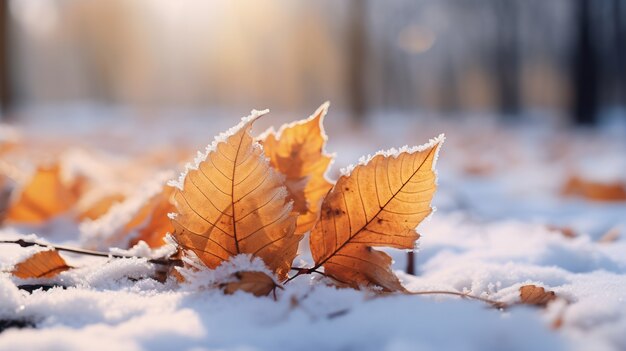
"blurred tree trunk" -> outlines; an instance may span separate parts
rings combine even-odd
[[[354,120],[359,121],[364,119],[367,107],[367,102],[365,82],[366,62],[366,31],[367,1],[363,0],[351,0],[349,8],[349,17],[348,41],[349,49],[347,66],[348,70],[348,100],[350,112]]]
[[[5,118],[9,116],[13,101],[10,80],[9,57],[9,25],[8,0],[0,0],[0,118]]]
[[[518,23],[517,2],[512,0],[495,0],[494,4],[495,16],[497,27],[495,51],[495,67],[497,90],[499,94],[499,111],[502,116],[506,118],[513,118],[519,115],[521,108],[520,98],[519,55],[520,55],[519,48],[520,43]]]
[[[597,120],[598,104],[598,73],[596,54],[592,38],[592,23],[591,4],[593,0],[578,0],[576,8],[576,21],[574,26],[577,30],[574,46],[573,55],[573,88],[574,90],[573,112],[574,123],[581,125],[591,125],[595,124]]]
[[[617,58],[617,66],[616,64],[617,76],[615,78],[617,82],[618,96],[619,101],[618,102],[622,108],[626,109],[626,19],[625,21],[626,13],[626,5],[624,5],[623,0],[613,0],[613,9],[615,37],[615,47]]]

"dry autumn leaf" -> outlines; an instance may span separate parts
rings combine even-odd
[[[15,276],[22,279],[35,278],[51,278],[71,268],[59,254],[56,250],[48,250],[46,251],[41,251],[36,253],[25,260],[17,264],[11,273]]]
[[[327,138],[323,128],[323,121],[330,103],[326,102],[321,106],[308,119],[284,125],[275,133],[272,128],[266,133],[261,142],[271,165],[286,177],[285,184],[289,192],[289,196],[294,202],[293,211],[298,214],[296,233],[303,234],[311,229],[318,219],[320,207],[323,199],[333,185],[324,176],[332,160],[330,155],[325,154],[324,149]]]
[[[55,216],[70,211],[80,196],[81,186],[81,180],[76,180],[70,184],[66,184],[62,179],[59,164],[39,168],[31,179],[23,188],[16,202],[12,204],[8,210],[7,219],[13,221],[39,224]]]
[[[425,146],[399,152],[378,154],[367,163],[356,166],[351,173],[340,178],[322,204],[320,220],[311,232],[310,245],[316,268],[323,266],[326,274],[338,281],[357,287],[361,285],[373,285],[381,287],[387,291],[405,291],[390,267],[392,261],[389,255],[372,247],[390,247],[400,249],[413,249],[419,235],[415,230],[416,226],[432,212],[430,203],[436,189],[435,160],[444,138],[442,134]]]
[[[197,162],[195,167],[189,167],[187,173],[183,175],[174,196],[177,213],[171,218],[175,228],[174,235],[178,242],[184,249],[191,250],[210,268],[215,268],[230,257],[240,254],[249,254],[261,258],[269,268],[275,272],[280,279],[285,279],[297,252],[298,244],[303,235],[295,234],[296,218],[292,213],[292,206],[287,197],[288,193],[284,185],[284,177],[271,167],[263,152],[262,146],[251,137],[250,130],[253,122],[266,112],[253,111],[251,115],[243,119],[239,125],[217,138]]]
[[[92,203],[81,211],[80,212],[77,217],[80,222],[86,219],[94,220],[106,214],[111,207],[116,204],[122,202],[126,197],[122,194],[114,194],[116,193],[104,196],[96,201]]]
[[[221,288],[223,288],[225,294],[233,294],[237,291],[244,291],[252,294],[256,296],[267,296],[279,286],[275,283],[273,279],[265,273],[258,271],[244,271],[242,272],[238,272],[234,274],[237,281],[221,284]]]
[[[626,184],[619,182],[605,183],[590,181],[577,176],[571,176],[566,182],[562,189],[561,194],[568,196],[579,196],[590,200],[597,201],[615,202],[620,201],[626,201]]]
[[[520,302],[523,304],[545,307],[549,302],[556,299],[556,294],[552,291],[547,291],[543,288],[535,285],[527,285],[520,287]]]
[[[152,198],[142,207],[131,221],[125,225],[123,232],[128,233],[135,230],[137,234],[128,243],[130,248],[141,240],[147,243],[149,247],[156,248],[165,245],[164,239],[166,234],[174,231],[174,228],[167,214],[176,211],[172,201],[173,188],[168,186],[164,186],[162,191]]]

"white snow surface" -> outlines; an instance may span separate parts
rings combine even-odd
[[[241,255],[214,271],[183,271],[189,283],[178,284],[172,277],[163,284],[150,278],[157,268],[144,258],[130,259],[99,258],[62,253],[70,265],[77,267],[50,280],[19,280],[8,273],[15,264],[42,248],[0,244],[0,321],[23,321],[33,325],[25,328],[8,328],[0,333],[0,350],[448,350],[626,350],[626,203],[600,203],[559,196],[559,187],[568,173],[593,174],[596,179],[625,179],[626,133],[613,130],[597,132],[569,132],[556,129],[513,129],[490,125],[426,124],[390,116],[385,122],[355,131],[332,117],[332,110],[325,126],[330,135],[327,149],[338,154],[331,176],[363,155],[402,144],[416,145],[443,131],[448,137],[438,164],[439,186],[434,203],[440,210],[417,228],[420,234],[416,276],[404,274],[406,252],[387,250],[395,258],[394,269],[407,289],[412,291],[451,290],[509,303],[518,302],[520,285],[535,284],[556,292],[562,299],[544,309],[519,306],[501,312],[479,301],[441,295],[410,296],[396,295],[379,297],[367,292],[329,286],[317,275],[298,277],[277,291],[276,297],[257,297],[241,292],[226,296],[214,285],[239,269],[266,271],[261,262]],[[6,225],[0,229],[0,240],[22,239],[78,246],[82,241],[80,225],[62,216],[40,228]],[[196,146],[202,145],[226,123],[218,118],[216,122],[193,123],[165,122],[151,131],[163,135],[195,131]],[[464,174],[463,168],[470,159],[488,163],[494,170],[483,176]],[[130,250],[111,250],[115,252],[155,258],[173,248],[166,247],[155,253],[141,243]],[[29,293],[18,288],[19,284],[50,283],[65,286]],[[598,243],[598,238],[611,227],[623,236],[612,243]],[[579,236],[569,239],[546,225],[571,226]],[[17,126],[23,139],[37,133],[34,126]],[[304,252],[293,265],[309,267],[312,258]],[[551,153],[561,150],[560,141],[566,141],[567,155],[556,160]],[[140,145],[150,145],[149,128],[141,141]],[[120,217],[125,206],[117,206]],[[88,124],[80,119],[82,129]],[[552,327],[559,320],[561,328]]]

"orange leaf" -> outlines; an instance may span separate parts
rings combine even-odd
[[[342,175],[322,204],[321,217],[311,232],[310,245],[316,268],[323,266],[327,275],[339,281],[355,287],[362,285],[373,285],[381,287],[387,291],[405,291],[398,279],[391,270],[391,257],[382,251],[375,250],[371,247],[391,247],[401,249],[413,249],[419,235],[415,230],[416,226],[433,211],[430,204],[436,188],[434,166],[438,151],[443,141],[443,135],[422,147],[401,152],[396,155],[378,154],[365,164],[357,165],[349,175]]]
[[[129,232],[133,230],[137,230],[137,234],[130,242],[129,246],[133,246],[141,240],[146,242],[150,247],[155,248],[165,245],[164,238],[167,233],[174,232],[174,228],[167,214],[176,211],[172,201],[173,188],[164,185],[163,191],[151,198],[149,202],[141,208],[134,218],[126,225],[124,231]]]
[[[327,112],[329,104],[328,102],[320,106],[316,112],[307,119],[293,123],[283,125],[276,134],[271,128],[262,141],[265,153],[270,159],[270,165],[286,176],[286,186],[289,192],[290,199],[294,201],[294,212],[300,215],[297,220],[297,226],[296,233],[303,234],[311,229],[318,219],[322,200],[333,185],[325,177],[325,173],[332,160],[331,156],[324,153],[324,148],[327,138],[323,128],[323,120]]]
[[[244,291],[252,294],[256,296],[267,296],[278,287],[278,286],[271,277],[264,273],[259,271],[245,271],[241,272],[238,272],[234,274],[236,281],[223,284],[221,286],[224,290],[225,294],[229,295],[233,294],[237,291]]]
[[[292,213],[292,206],[288,201],[283,176],[271,168],[263,152],[262,146],[251,137],[250,132],[253,121],[266,112],[253,111],[252,115],[243,119],[239,125],[217,138],[193,168],[189,168],[186,174],[182,177],[174,196],[177,213],[172,220],[175,228],[174,236],[182,247],[192,251],[210,268],[215,268],[232,256],[240,254],[249,254],[261,258],[281,279],[285,279],[297,252],[298,244],[303,235],[295,234],[296,218]]]
[[[66,184],[61,177],[60,172],[60,167],[56,164],[49,167],[40,167],[36,172],[28,184],[25,185],[16,202],[11,205],[8,212],[7,219],[17,222],[37,223],[41,223],[55,216],[69,211],[78,200],[80,192],[80,183],[77,181],[72,184]]]
[[[520,301],[522,304],[533,305],[537,306],[544,307],[551,301],[557,298],[553,291],[546,291],[544,288],[533,285],[526,285],[521,287],[520,288]]]
[[[125,199],[125,196],[121,194],[110,194],[103,197],[91,204],[78,215],[78,219],[81,221],[87,219],[94,220],[102,216],[107,213],[110,208],[114,205],[121,202]]]
[[[572,196],[577,196],[596,201],[626,201],[626,184],[618,182],[606,183],[597,182],[586,180],[577,176],[571,176],[564,185],[561,191],[563,195]]]
[[[12,272],[13,275],[19,278],[25,279],[32,278],[51,278],[71,268],[59,254],[56,250],[50,250],[46,251],[41,251],[36,253],[25,260],[17,264]]]

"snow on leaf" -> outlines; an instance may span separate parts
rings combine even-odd
[[[39,251],[25,260],[17,264],[11,273],[16,277],[24,279],[33,278],[51,278],[71,268],[59,254],[56,250]]]
[[[520,294],[520,302],[523,304],[545,307],[550,302],[557,298],[556,294],[552,291],[546,291],[543,287],[539,287],[535,285],[525,285],[519,288]]]
[[[303,235],[295,234],[296,218],[292,211],[292,204],[288,200],[284,177],[271,167],[263,152],[262,146],[251,137],[250,132],[252,124],[262,113],[254,111],[249,117],[244,118],[238,126],[217,138],[204,155],[199,156],[195,165],[188,167],[174,194],[174,200],[177,212],[171,218],[175,228],[174,235],[181,247],[194,252],[207,267],[215,268],[231,257],[240,254],[249,254],[262,259],[273,272],[282,279],[286,278],[297,252],[298,244]]]
[[[310,245],[316,268],[323,266],[326,274],[336,280],[353,286],[370,285],[378,286],[387,291],[405,291],[398,279],[391,271],[391,257],[383,252],[371,247],[391,247],[401,249],[413,249],[419,235],[415,230],[416,226],[433,211],[430,204],[436,188],[436,176],[434,168],[438,152],[443,141],[443,135],[422,147],[380,153],[352,169],[348,175],[344,175],[339,179],[322,204],[321,217],[311,232]]]
[[[163,239],[166,233],[174,231],[167,214],[175,209],[171,201],[172,188],[164,185],[167,178],[171,177],[171,173],[164,173],[156,176],[154,180],[145,182],[137,191],[122,202],[113,205],[106,214],[93,221],[85,220],[80,226],[83,242],[87,247],[99,249],[106,249],[112,246],[127,248],[131,247],[140,240],[145,241],[151,247],[155,248],[164,245]]]
[[[328,192],[332,186],[325,176],[327,170],[332,161],[332,156],[325,153],[324,149],[327,139],[323,126],[323,121],[330,103],[326,102],[318,108],[316,112],[307,119],[284,125],[276,133],[272,128],[259,138],[272,167],[286,176],[286,186],[290,197],[294,202],[293,211],[299,214],[296,232],[302,234],[308,231],[313,227],[319,216],[319,211],[323,198]]]

